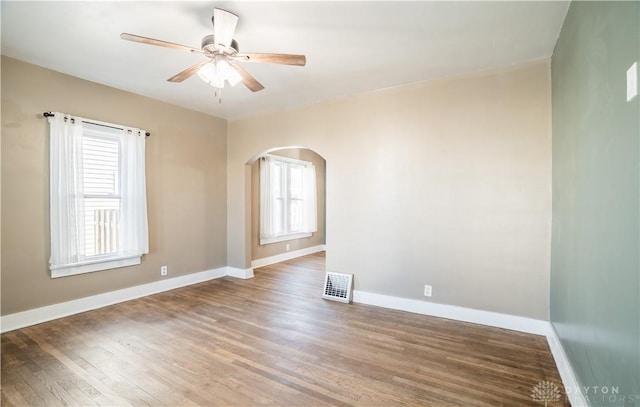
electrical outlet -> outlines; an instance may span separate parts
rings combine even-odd
[[[286,244],[286,251],[289,251],[290,249],[290,244]]]
[[[166,276],[168,273],[168,268],[165,264],[165,266],[161,266],[161,276]]]
[[[432,286],[430,285],[425,285],[424,288],[424,296],[431,297],[432,295]]]

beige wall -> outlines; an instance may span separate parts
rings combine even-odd
[[[327,269],[355,274],[355,289],[405,298],[423,299],[423,284],[434,285],[431,301],[548,320],[550,224],[550,141],[550,97],[549,60],[544,60],[477,75],[394,88],[295,110],[228,122],[228,264],[244,269],[250,262],[250,172],[245,164],[255,154],[274,147],[299,146],[313,149],[326,159],[326,213]]]
[[[326,216],[327,266],[330,270],[354,273],[356,290],[422,300],[423,284],[433,284],[434,294],[431,301],[542,319],[548,319],[550,207],[550,98],[549,61],[541,61],[477,75],[388,89],[295,110],[229,122],[2,57],[1,294],[2,315],[159,280],[159,266],[168,264],[170,277],[228,265],[246,269],[250,264],[252,251],[251,210],[251,167],[247,164],[256,154],[275,147],[294,146],[310,148],[326,159]],[[48,271],[48,123],[37,115],[49,109],[106,121],[141,127],[153,133],[147,142],[148,194],[151,251],[138,266],[51,280]]]
[[[159,280],[160,265],[168,265],[170,277],[226,266],[226,121],[147,98],[72,77],[2,56],[2,85],[1,184],[2,188],[1,311],[3,315]],[[56,279],[50,279],[48,268],[49,246],[48,183],[48,125],[46,120],[37,116],[48,110],[64,112],[98,120],[140,127],[151,132],[146,151],[150,248],[150,253],[142,258],[142,265]]]
[[[254,260],[282,254],[287,252],[286,246],[289,245],[289,250],[292,251],[325,244],[325,160],[319,155],[311,150],[295,148],[296,149],[284,149],[272,152],[271,154],[297,159],[313,163],[316,169],[317,201],[317,216],[318,230],[311,237],[291,240],[264,245],[259,245],[259,219],[260,183],[259,160],[255,161],[251,166],[251,259]]]

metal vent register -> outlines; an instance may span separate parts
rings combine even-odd
[[[353,274],[344,274],[332,272],[327,272],[325,278],[324,290],[322,296],[323,298],[346,303],[350,303],[352,299],[352,288]]]

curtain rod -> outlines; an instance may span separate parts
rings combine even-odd
[[[122,128],[94,122],[90,121],[82,121],[89,124],[99,125],[100,126],[107,127],[111,128],[122,129]],[[53,113],[49,112],[44,112],[43,115],[45,117],[53,117],[54,115]],[[147,132],[145,134],[146,137],[149,137],[151,133]]]

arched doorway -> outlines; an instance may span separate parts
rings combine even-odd
[[[251,268],[256,268],[301,256],[325,250],[326,236],[326,159],[312,149],[298,146],[288,146],[269,149],[259,153],[245,163],[249,168],[249,176],[244,179],[250,184],[245,187],[250,208],[247,212],[249,216],[247,230],[250,235],[248,244],[250,252]],[[260,233],[260,158],[269,155],[283,160],[287,160],[312,163],[315,168],[315,176],[317,191],[316,197],[317,219],[317,231],[308,236],[293,236],[270,242],[261,242]]]

